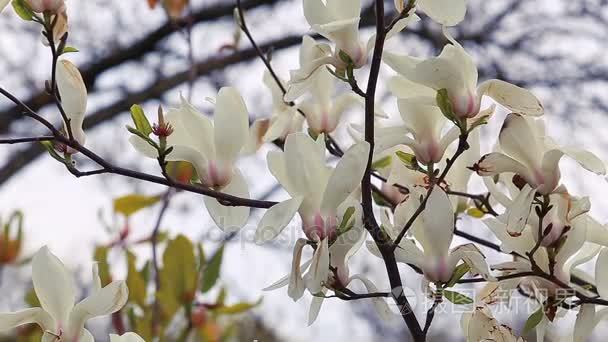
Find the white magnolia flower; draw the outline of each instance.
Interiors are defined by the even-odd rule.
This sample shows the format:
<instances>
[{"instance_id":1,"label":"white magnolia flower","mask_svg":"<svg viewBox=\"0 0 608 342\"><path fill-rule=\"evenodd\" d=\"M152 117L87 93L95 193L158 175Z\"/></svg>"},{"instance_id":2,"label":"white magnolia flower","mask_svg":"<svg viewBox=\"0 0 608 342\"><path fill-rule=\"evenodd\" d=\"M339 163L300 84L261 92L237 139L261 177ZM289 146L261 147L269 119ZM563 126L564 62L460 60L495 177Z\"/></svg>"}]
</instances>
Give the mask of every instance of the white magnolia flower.
<instances>
[{"instance_id":1,"label":"white magnolia flower","mask_svg":"<svg viewBox=\"0 0 608 342\"><path fill-rule=\"evenodd\" d=\"M245 103L236 89L229 87L223 87L218 93L213 120L202 114L182 97L181 108L172 109L167 113L165 121L173 127L174 131L167 138L167 146L174 148L167 157L167 161L186 161L192 163L196 170L199 178L203 185L235 196L249 198L249 193L247 183L241 173L235 166L237 160L248 139L249 130L248 121L248 113ZM209 197L204 197L205 205L216 224L221 228L228 231L234 231L240 229L247 221L250 209L246 207L229 207L221 205L216 199ZM133 135L129 140L135 149L144 155L151 158L157 158L157 151L140 137Z\"/></svg>"},{"instance_id":2,"label":"white magnolia flower","mask_svg":"<svg viewBox=\"0 0 608 342\"><path fill-rule=\"evenodd\" d=\"M272 113L270 119L260 119L255 121L251 128L249 137L248 150L253 153L260 147L262 143L266 143L274 141L278 139L283 140L292 133L301 131L305 118L297 111L297 107L289 105L285 102L283 92L274 79L268 70L264 71L263 82L270 91L272 95L273 104ZM279 81L284 84L282 80Z\"/></svg>"},{"instance_id":3,"label":"white magnolia flower","mask_svg":"<svg viewBox=\"0 0 608 342\"><path fill-rule=\"evenodd\" d=\"M391 68L411 81L429 88L434 91L446 89L454 111L456 115L462 118L471 118L476 116L480 113L481 99L485 94L513 112L537 116L543 114L543 108L539 100L530 91L500 80L488 80L478 85L478 73L477 68L472 58L459 43L454 40L444 27L444 33L447 39L452 43L445 46L439 56L428 59L424 59L386 52L383 59Z\"/></svg>"},{"instance_id":4,"label":"white magnolia flower","mask_svg":"<svg viewBox=\"0 0 608 342\"><path fill-rule=\"evenodd\" d=\"M359 142L349 149L334 168L326 166L325 153L324 135L320 135L316 142L304 133L295 133L287 136L284 152L275 151L268 154L268 162L271 172L292 198L282 202L267 210L258 225L255 237L257 243L263 243L274 239L289 223L297 212L301 218L305 235L308 239L316 243L316 247L313 259L306 277L306 287L313 293L319 293L321 286L328 278L330 257L329 246L337 237L337 230L347 209L342 205L350 194L357 189L363 176L369 154L369 143ZM306 240L301 239L294 249L294 257L295 273L299 273L299 262ZM295 299L300 298L303 291L295 291L289 295ZM290 284L290 289L301 288L300 286ZM294 275L296 280L302 276Z\"/></svg>"},{"instance_id":5,"label":"white magnolia flower","mask_svg":"<svg viewBox=\"0 0 608 342\"><path fill-rule=\"evenodd\" d=\"M447 283L451 278L455 268L460 260L469 265L474 273L478 273L489 281L494 279L490 272L483 255L473 244L465 244L450 250L453 237L454 225L454 213L451 202L445 192L440 187L435 187L428 200L425 211L416 219L411 229L414 239L403 238L395 251L396 261L413 265L421 269L428 281L438 283ZM413 213L418 209L420 202L416 197L412 196L396 208L394 225L384 221L383 225L393 240L397 236ZM368 243L368 248L376 257L381 255L375 244ZM416 240L421 245L422 249L417 245Z\"/></svg>"},{"instance_id":6,"label":"white magnolia flower","mask_svg":"<svg viewBox=\"0 0 608 342\"><path fill-rule=\"evenodd\" d=\"M509 342L524 342L524 339L516 336L511 328L505 325L500 324L493 316L490 310L486 307L478 307L472 312L464 313L461 318L461 327L466 337L467 342L492 341Z\"/></svg>"},{"instance_id":7,"label":"white magnolia flower","mask_svg":"<svg viewBox=\"0 0 608 342\"><path fill-rule=\"evenodd\" d=\"M93 337L84 327L86 321L95 317L109 315L121 309L125 304L128 298L128 289L124 281L115 281L102 288L98 272L98 268L94 266L93 273L94 288L88 297L76 304L76 288L71 276L61 261L44 246L35 255L32 262L32 277L35 292L41 304L41 308L32 308L12 313L0 313L0 331L5 331L24 324L35 323L39 325L44 332L43 341L85 342L94 341Z\"/></svg>"},{"instance_id":8,"label":"white magnolia flower","mask_svg":"<svg viewBox=\"0 0 608 342\"><path fill-rule=\"evenodd\" d=\"M304 0L304 14L313 31L317 32L335 44L335 51L334 55L338 62L341 60L339 56L340 52L345 53L352 61L356 68L363 66L367 61L367 51L366 44L362 43L359 36L359 25L361 10L361 0Z\"/></svg>"},{"instance_id":9,"label":"white magnolia flower","mask_svg":"<svg viewBox=\"0 0 608 342\"><path fill-rule=\"evenodd\" d=\"M545 134L545 128L542 120L537 120L517 114L511 113L505 120L499 136L499 146L502 152L494 152L483 156L474 168L480 176L492 176L502 173L514 173L522 179L540 194L550 194L559 186L560 177L559 162L564 155L571 157L584 168L597 174L605 174L606 170L603 162L592 153L575 147L560 147Z\"/></svg>"},{"instance_id":10,"label":"white magnolia flower","mask_svg":"<svg viewBox=\"0 0 608 342\"><path fill-rule=\"evenodd\" d=\"M64 0L26 0L26 1L33 11L37 13L49 12L52 13L59 13L65 11L65 4Z\"/></svg>"},{"instance_id":11,"label":"white magnolia flower","mask_svg":"<svg viewBox=\"0 0 608 342\"><path fill-rule=\"evenodd\" d=\"M119 336L120 335L111 334L110 337L110 342L145 342L145 340L137 334L132 332L129 332L124 334Z\"/></svg>"},{"instance_id":12,"label":"white magnolia flower","mask_svg":"<svg viewBox=\"0 0 608 342\"><path fill-rule=\"evenodd\" d=\"M74 139L83 146L86 141L86 136L82 127L87 107L87 90L82 77L78 69L73 63L65 59L57 61L56 72L56 78L57 86L61 99L61 103L66 115L70 121L70 126ZM64 128L67 134L68 128L64 122ZM71 150L67 152L73 153L77 151Z\"/></svg>"}]
</instances>

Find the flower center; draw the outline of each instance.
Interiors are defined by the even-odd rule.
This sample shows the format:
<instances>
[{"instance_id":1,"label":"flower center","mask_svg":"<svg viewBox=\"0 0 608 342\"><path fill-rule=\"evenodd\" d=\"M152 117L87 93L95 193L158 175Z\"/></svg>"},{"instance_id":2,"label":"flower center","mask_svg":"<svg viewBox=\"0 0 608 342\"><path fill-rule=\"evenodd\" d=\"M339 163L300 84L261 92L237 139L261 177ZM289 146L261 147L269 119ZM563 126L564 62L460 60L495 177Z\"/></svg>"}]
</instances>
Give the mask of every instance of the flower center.
<instances>
[{"instance_id":1,"label":"flower center","mask_svg":"<svg viewBox=\"0 0 608 342\"><path fill-rule=\"evenodd\" d=\"M304 232L308 239L312 240L316 240L315 236L322 240L326 238L333 239L336 237L337 226L338 222L337 217L334 215L323 216L321 213L317 212L313 217L303 220L303 225Z\"/></svg>"}]
</instances>

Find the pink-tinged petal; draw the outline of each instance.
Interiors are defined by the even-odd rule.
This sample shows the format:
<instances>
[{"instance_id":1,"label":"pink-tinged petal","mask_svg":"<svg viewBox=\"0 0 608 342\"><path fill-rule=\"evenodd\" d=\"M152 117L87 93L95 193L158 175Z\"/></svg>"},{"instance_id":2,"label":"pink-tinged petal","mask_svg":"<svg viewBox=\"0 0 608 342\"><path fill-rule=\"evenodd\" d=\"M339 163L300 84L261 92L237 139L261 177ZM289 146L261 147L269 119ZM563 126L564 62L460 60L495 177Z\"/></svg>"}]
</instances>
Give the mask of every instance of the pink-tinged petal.
<instances>
[{"instance_id":1,"label":"pink-tinged petal","mask_svg":"<svg viewBox=\"0 0 608 342\"><path fill-rule=\"evenodd\" d=\"M479 175L483 177L494 176L503 173L514 173L520 175L527 181L534 179L530 170L525 165L514 159L504 154L497 152L493 152L483 156L477 163L472 166L472 169Z\"/></svg>"}]
</instances>

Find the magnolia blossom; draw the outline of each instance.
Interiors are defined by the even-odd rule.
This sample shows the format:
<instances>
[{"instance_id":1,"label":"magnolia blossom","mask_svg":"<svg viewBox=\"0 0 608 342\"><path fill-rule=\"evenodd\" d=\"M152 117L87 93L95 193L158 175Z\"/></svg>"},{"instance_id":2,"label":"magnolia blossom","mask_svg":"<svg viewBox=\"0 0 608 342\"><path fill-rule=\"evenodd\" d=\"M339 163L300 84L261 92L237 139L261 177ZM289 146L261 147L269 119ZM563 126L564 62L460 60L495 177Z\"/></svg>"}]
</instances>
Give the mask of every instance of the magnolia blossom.
<instances>
[{"instance_id":1,"label":"magnolia blossom","mask_svg":"<svg viewBox=\"0 0 608 342\"><path fill-rule=\"evenodd\" d=\"M274 206L267 211L259 222L255 237L257 243L263 243L274 239L288 224L296 213L300 215L306 237L316 245L313 259L306 277L306 286L312 294L321 292L322 284L328 279L330 258L329 246L338 236L338 229L346 211L341 205L352 192L356 190L363 176L369 154L369 145L366 141L358 143L349 149L334 168L326 166L324 135L320 135L316 142L304 133L295 133L287 136L284 152L272 152L268 154L268 164L272 173L292 198ZM302 238L294 250L294 264L296 269L294 283L299 276L299 262L303 248L307 242ZM289 295L295 299L301 297L303 290L299 285L293 284ZM340 265L336 265L341 282L348 277Z\"/></svg>"},{"instance_id":2,"label":"magnolia blossom","mask_svg":"<svg viewBox=\"0 0 608 342\"><path fill-rule=\"evenodd\" d=\"M444 28L444 35L452 43L445 46L440 55L426 60L414 57L386 52L383 59L391 68L411 81L429 88L435 91L446 89L454 112L459 118L471 118L477 116L480 112L482 96L487 95L513 112L537 116L543 114L543 108L539 100L527 90L503 81L494 79L485 81L478 85L478 71L472 58L464 49Z\"/></svg>"},{"instance_id":3,"label":"magnolia blossom","mask_svg":"<svg viewBox=\"0 0 608 342\"><path fill-rule=\"evenodd\" d=\"M571 157L584 168L597 174L605 174L606 170L603 162L592 153L575 147L560 147L546 135L543 122L517 114L509 114L505 120L499 136L499 146L502 152L494 152L483 156L474 168L480 176L492 176L502 173L513 173L541 194L550 194L559 186L560 177L559 162L564 155Z\"/></svg>"},{"instance_id":4,"label":"magnolia blossom","mask_svg":"<svg viewBox=\"0 0 608 342\"><path fill-rule=\"evenodd\" d=\"M456 25L464 19L466 12L466 8L467 0L416 0L416 7L423 11L435 21L443 25L450 26ZM396 10L400 13L405 10L405 4L409 0L394 0Z\"/></svg>"},{"instance_id":5,"label":"magnolia blossom","mask_svg":"<svg viewBox=\"0 0 608 342\"><path fill-rule=\"evenodd\" d=\"M261 143L271 142L278 139L284 140L290 133L301 131L305 118L297 111L297 107L287 104L283 98L283 92L268 70L264 71L263 82L270 91L272 95L273 108L270 120L266 119L256 120L252 126L249 145L248 149L252 152L258 149ZM283 84L283 80L279 80Z\"/></svg>"},{"instance_id":6,"label":"magnolia blossom","mask_svg":"<svg viewBox=\"0 0 608 342\"><path fill-rule=\"evenodd\" d=\"M310 306L308 320L309 325L314 323L320 311L325 295L329 290L346 288L358 280L366 289L370 293L378 292L377 288L368 278L357 274L350 276L348 261L361 247L366 237L362 221L361 208L356 199L352 196L343 202L338 211L343 215L348 208L356 208L354 213L346 224L353 225L351 229L337 237L329 247L329 264L336 268L336 273L329 273L320 291L315 293ZM294 250L294 258L291 273L264 289L266 292L288 286L288 294L295 300L300 299L306 288L306 276L301 275L311 267L313 260L301 263L302 249L308 242L304 239L299 239ZM382 319L390 320L392 315L385 300L381 298L371 298L375 309Z\"/></svg>"},{"instance_id":7,"label":"magnolia blossom","mask_svg":"<svg viewBox=\"0 0 608 342\"><path fill-rule=\"evenodd\" d=\"M53 341L78 342L94 341L93 337L84 327L86 321L95 317L109 315L121 309L125 304L128 298L128 289L124 281L115 281L102 288L97 266L93 267L93 276L94 286L89 296L75 305L75 299L77 294L75 285L68 271L60 260L44 246L35 255L32 261L32 276L34 289L41 304L41 308L32 308L12 313L0 313L0 331L5 331L24 324L35 323L39 325L44 332L43 341Z\"/></svg>"},{"instance_id":8,"label":"magnolia blossom","mask_svg":"<svg viewBox=\"0 0 608 342\"><path fill-rule=\"evenodd\" d=\"M69 122L70 128L74 139L83 146L86 141L86 136L82 127L87 107L87 90L82 77L78 69L73 63L65 59L63 59L57 62L56 73L56 78L57 86L61 99L61 103ZM64 123L64 129L67 135L68 130L67 123ZM67 153L75 153L75 150L69 148Z\"/></svg>"},{"instance_id":9,"label":"magnolia blossom","mask_svg":"<svg viewBox=\"0 0 608 342\"><path fill-rule=\"evenodd\" d=\"M524 339L516 336L511 328L505 325L500 324L492 315L491 311L486 307L478 307L472 312L464 313L461 318L461 327L466 337L466 342L492 341L509 342L524 342Z\"/></svg>"},{"instance_id":10,"label":"magnolia blossom","mask_svg":"<svg viewBox=\"0 0 608 342\"><path fill-rule=\"evenodd\" d=\"M111 334L110 337L110 342L145 342L145 340L137 334L132 332L130 332L119 336L120 335Z\"/></svg>"},{"instance_id":11,"label":"magnolia blossom","mask_svg":"<svg viewBox=\"0 0 608 342\"><path fill-rule=\"evenodd\" d=\"M65 11L65 4L64 0L26 0L26 1L32 10L37 13L49 12L54 14L59 13Z\"/></svg>"},{"instance_id":12,"label":"magnolia blossom","mask_svg":"<svg viewBox=\"0 0 608 342\"><path fill-rule=\"evenodd\" d=\"M248 185L241 173L235 166L240 153L247 141L249 132L247 108L242 98L236 89L229 87L223 87L218 93L213 121L202 114L182 97L180 108L170 110L166 116L166 121L175 129L167 138L167 146L173 148L165 160L170 161L186 161L191 163L195 168L202 185L239 197L249 197ZM250 211L249 207L229 207L221 205L216 199L209 197L204 197L205 204L210 214L217 225L224 230L232 231L240 229L247 221ZM151 158L157 158L157 151L139 136L134 135L129 140L135 149L144 155Z\"/></svg>"},{"instance_id":13,"label":"magnolia blossom","mask_svg":"<svg viewBox=\"0 0 608 342\"><path fill-rule=\"evenodd\" d=\"M457 265L460 260L469 265L474 272L489 280L493 280L483 255L473 244L465 244L450 250L453 237L454 223L454 213L451 202L445 192L440 188L436 187L431 193L424 211L414 223L411 229L415 239L403 238L395 252L396 261L413 265L421 269L428 281L436 283L446 283L450 280ZM399 234L408 220L420 205L420 200L413 196L396 208L394 225L384 221L383 225L393 239ZM374 244L368 243L368 250L380 258L380 252ZM421 245L422 249L417 245L416 240Z\"/></svg>"}]
</instances>

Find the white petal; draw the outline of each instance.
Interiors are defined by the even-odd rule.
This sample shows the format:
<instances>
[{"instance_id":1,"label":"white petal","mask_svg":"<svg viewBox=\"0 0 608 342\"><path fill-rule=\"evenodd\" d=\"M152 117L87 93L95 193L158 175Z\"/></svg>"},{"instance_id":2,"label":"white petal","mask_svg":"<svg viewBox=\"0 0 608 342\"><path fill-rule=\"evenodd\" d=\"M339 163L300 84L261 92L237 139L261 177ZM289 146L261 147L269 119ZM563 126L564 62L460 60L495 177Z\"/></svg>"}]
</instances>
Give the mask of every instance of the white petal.
<instances>
[{"instance_id":1,"label":"white petal","mask_svg":"<svg viewBox=\"0 0 608 342\"><path fill-rule=\"evenodd\" d=\"M327 168L325 164L324 154L314 140L304 133L295 133L289 135L286 140L284 152L286 169L290 184L293 188L292 191L305 196L306 202L318 207L322 198L322 189L325 189L328 176Z\"/></svg>"},{"instance_id":2,"label":"white petal","mask_svg":"<svg viewBox=\"0 0 608 342\"><path fill-rule=\"evenodd\" d=\"M517 252L522 255L531 250L535 244L533 236L526 234L527 230L524 230L521 236L516 237L512 236L508 233L506 224L494 218L488 218L483 220L483 222L501 242L501 250L505 253Z\"/></svg>"},{"instance_id":3,"label":"white petal","mask_svg":"<svg viewBox=\"0 0 608 342\"><path fill-rule=\"evenodd\" d=\"M87 106L87 90L81 75L77 67L71 62L65 59L58 61L56 69L56 80L58 89L61 96L61 102L68 118L72 119L72 126L81 126L82 122Z\"/></svg>"},{"instance_id":4,"label":"white petal","mask_svg":"<svg viewBox=\"0 0 608 342\"><path fill-rule=\"evenodd\" d=\"M595 305L591 304L583 304L578 312L574 328L573 337L573 342L585 342L592 333L595 326Z\"/></svg>"},{"instance_id":5,"label":"white petal","mask_svg":"<svg viewBox=\"0 0 608 342\"><path fill-rule=\"evenodd\" d=\"M383 55L383 61L391 68L395 71L403 76L407 79L411 81L411 76L416 66L425 59L410 56L408 55L400 55L392 53L387 51ZM427 87L425 84L423 87Z\"/></svg>"},{"instance_id":6,"label":"white petal","mask_svg":"<svg viewBox=\"0 0 608 342\"><path fill-rule=\"evenodd\" d=\"M122 335L110 334L110 342L145 342L145 340L135 333L131 332L129 332Z\"/></svg>"},{"instance_id":7,"label":"white petal","mask_svg":"<svg viewBox=\"0 0 608 342\"><path fill-rule=\"evenodd\" d=\"M418 2L418 7L436 22L443 25L450 26L456 25L464 19L466 12L466 0L422 0Z\"/></svg>"},{"instance_id":8,"label":"white petal","mask_svg":"<svg viewBox=\"0 0 608 342\"><path fill-rule=\"evenodd\" d=\"M291 274L287 274L287 275L270 285L262 289L264 291L272 291L289 285L290 281L290 278ZM312 260L308 260L307 262L303 263L300 267L300 274L301 274L306 271L312 262Z\"/></svg>"},{"instance_id":9,"label":"white petal","mask_svg":"<svg viewBox=\"0 0 608 342\"><path fill-rule=\"evenodd\" d=\"M3 9L7 6L10 1L11 0L0 0L0 11L1 13Z\"/></svg>"},{"instance_id":10,"label":"white petal","mask_svg":"<svg viewBox=\"0 0 608 342\"><path fill-rule=\"evenodd\" d=\"M594 154L588 151L574 147L562 147L561 149L563 153L575 160L580 165L584 168L590 171L599 175L603 175L606 173L606 169L605 165L601 159L600 159Z\"/></svg>"},{"instance_id":11,"label":"white petal","mask_svg":"<svg viewBox=\"0 0 608 342\"><path fill-rule=\"evenodd\" d=\"M596 262L595 274L596 280L596 284L599 295L603 298L608 298L608 248L602 248L600 253Z\"/></svg>"},{"instance_id":12,"label":"white petal","mask_svg":"<svg viewBox=\"0 0 608 342\"><path fill-rule=\"evenodd\" d=\"M369 143L365 142L359 142L348 149L344 155L340 160L329 178L323 197L321 208L327 214L334 214L339 205L356 189L361 182L367 166L367 162L369 158Z\"/></svg>"},{"instance_id":13,"label":"white petal","mask_svg":"<svg viewBox=\"0 0 608 342\"><path fill-rule=\"evenodd\" d=\"M61 261L49 251L47 247L43 247L33 256L32 267L32 278L35 291L43 309L50 314L57 323L67 322L68 316L74 305L76 292L72 277Z\"/></svg>"},{"instance_id":14,"label":"white petal","mask_svg":"<svg viewBox=\"0 0 608 342\"><path fill-rule=\"evenodd\" d=\"M294 247L292 265L291 272L289 276L288 295L291 298L295 301L299 300L302 296L306 288L305 282L302 276L302 273L306 268L300 266L303 249L307 244L307 240L303 239L298 239ZM312 259L310 263L312 265Z\"/></svg>"},{"instance_id":15,"label":"white petal","mask_svg":"<svg viewBox=\"0 0 608 342\"><path fill-rule=\"evenodd\" d=\"M17 327L25 324L36 323L43 329L53 329L53 319L45 311L40 308L31 308L11 313L0 313L0 331L7 331Z\"/></svg>"},{"instance_id":16,"label":"white petal","mask_svg":"<svg viewBox=\"0 0 608 342\"><path fill-rule=\"evenodd\" d=\"M426 209L423 211L422 216L424 223L424 229L417 229L415 233L417 238L422 237L418 240L423 245L425 256L438 255L446 255L448 251L453 238L454 218L454 214L451 202L445 192L440 187L435 187L430 196L427 202Z\"/></svg>"},{"instance_id":17,"label":"white petal","mask_svg":"<svg viewBox=\"0 0 608 342\"><path fill-rule=\"evenodd\" d=\"M541 149L539 145L539 137L537 136L526 118L517 114L509 114L505 120L501 129L499 137L500 145L501 149L509 156L521 162L529 168L535 169L539 169L540 163L542 159Z\"/></svg>"},{"instance_id":18,"label":"white petal","mask_svg":"<svg viewBox=\"0 0 608 342\"><path fill-rule=\"evenodd\" d=\"M179 108L173 108L168 111L166 115L165 121L171 124L175 131L167 138L167 146L184 146L203 154L206 159L211 159L215 156L214 137L214 131L212 121L200 112L182 96L180 96L181 103Z\"/></svg>"},{"instance_id":19,"label":"white petal","mask_svg":"<svg viewBox=\"0 0 608 342\"><path fill-rule=\"evenodd\" d=\"M340 281L344 284L348 281L349 276L348 259L358 251L365 239L366 231L363 226L361 221L359 218L362 214L362 210L359 203L352 203L355 210L353 217L355 220L354 226L349 230L339 236L329 248L331 265L335 267ZM340 216L344 216L342 212Z\"/></svg>"},{"instance_id":20,"label":"white petal","mask_svg":"<svg viewBox=\"0 0 608 342\"><path fill-rule=\"evenodd\" d=\"M601 225L600 223L588 216L585 218L588 220L587 224L586 237L587 241L604 246L608 247L608 227L605 225Z\"/></svg>"},{"instance_id":21,"label":"white petal","mask_svg":"<svg viewBox=\"0 0 608 342\"><path fill-rule=\"evenodd\" d=\"M267 162L269 170L275 178L292 197L296 197L301 194L295 190L295 187L291 184L290 177L287 171L285 157L285 153L281 151L272 151L267 154Z\"/></svg>"},{"instance_id":22,"label":"white petal","mask_svg":"<svg viewBox=\"0 0 608 342\"><path fill-rule=\"evenodd\" d=\"M323 302L325 298L320 296L313 296L309 310L308 317L308 324L309 326L313 324L316 320L320 311ZM321 293L323 295L325 295L327 291L326 289L323 289Z\"/></svg>"},{"instance_id":23,"label":"white petal","mask_svg":"<svg viewBox=\"0 0 608 342\"><path fill-rule=\"evenodd\" d=\"M280 234L283 229L287 226L294 216L302 203L303 197L296 197L277 204L267 210L258 225L255 235L255 242L258 244L262 244L274 239Z\"/></svg>"},{"instance_id":24,"label":"white petal","mask_svg":"<svg viewBox=\"0 0 608 342\"><path fill-rule=\"evenodd\" d=\"M219 203L215 198L211 197L205 196L204 201L206 207L210 215L217 226L225 232L234 232L239 230L247 223L249 216L250 208L245 206L225 206ZM222 192L242 198L249 198L250 196L247 183L241 173L236 169L231 181L222 191Z\"/></svg>"},{"instance_id":25,"label":"white petal","mask_svg":"<svg viewBox=\"0 0 608 342\"><path fill-rule=\"evenodd\" d=\"M264 138L268 133L271 126L271 119L256 119L251 126L247 142L242 150L243 154L248 155L255 154L265 141ZM272 141L277 138L273 138L269 140Z\"/></svg>"},{"instance_id":26,"label":"white petal","mask_svg":"<svg viewBox=\"0 0 608 342\"><path fill-rule=\"evenodd\" d=\"M381 319L385 321L389 321L393 319L394 315L389 308L387 303L385 299L381 298L372 298L371 300L373 304L376 311ZM366 288L369 293L375 293L379 291L375 284L365 277L361 275L357 274L352 276L350 281L357 280L361 281Z\"/></svg>"},{"instance_id":27,"label":"white petal","mask_svg":"<svg viewBox=\"0 0 608 342\"><path fill-rule=\"evenodd\" d=\"M457 261L461 260L467 264L470 268L472 273L480 274L484 279L491 281L495 281L496 279L491 273L488 265L486 261L485 257L477 247L473 244L466 244L457 247L452 250L450 254L450 258ZM453 263L454 268L457 262Z\"/></svg>"},{"instance_id":28,"label":"white petal","mask_svg":"<svg viewBox=\"0 0 608 342\"><path fill-rule=\"evenodd\" d=\"M156 159L158 156L158 151L153 147L141 138L139 136L133 135L128 139L128 140L135 150L146 157Z\"/></svg>"},{"instance_id":29,"label":"white petal","mask_svg":"<svg viewBox=\"0 0 608 342\"><path fill-rule=\"evenodd\" d=\"M544 112L544 108L538 99L530 91L504 81L494 79L483 82L478 86L478 95L486 95L492 98L497 102L515 113L536 116L541 116Z\"/></svg>"},{"instance_id":30,"label":"white petal","mask_svg":"<svg viewBox=\"0 0 608 342\"><path fill-rule=\"evenodd\" d=\"M241 96L235 88L225 87L220 89L217 99L214 118L214 138L216 150L216 159L228 162L234 162L237 158L240 151L247 141L249 132L248 113L247 108Z\"/></svg>"},{"instance_id":31,"label":"white petal","mask_svg":"<svg viewBox=\"0 0 608 342\"><path fill-rule=\"evenodd\" d=\"M527 223L529 217L536 191L526 184L514 200L512 205L507 210L507 231L514 236L520 235Z\"/></svg>"},{"instance_id":32,"label":"white petal","mask_svg":"<svg viewBox=\"0 0 608 342\"><path fill-rule=\"evenodd\" d=\"M304 277L304 280L308 289L311 293L317 293L321 292L323 285L327 280L329 273L329 255L328 238L317 242L317 249L315 250L311 265L308 271Z\"/></svg>"},{"instance_id":33,"label":"white petal","mask_svg":"<svg viewBox=\"0 0 608 342\"><path fill-rule=\"evenodd\" d=\"M423 96L424 97L432 97L436 95L436 91L432 89L419 84L413 82L402 76L393 76L388 83L388 88L391 93L399 99L406 98Z\"/></svg>"},{"instance_id":34,"label":"white petal","mask_svg":"<svg viewBox=\"0 0 608 342\"><path fill-rule=\"evenodd\" d=\"M92 318L96 317L109 315L118 311L125 305L128 299L129 292L125 281L115 281L100 290L96 291L76 305L70 315L69 329L72 331L68 332L69 336L81 336L86 321Z\"/></svg>"},{"instance_id":35,"label":"white petal","mask_svg":"<svg viewBox=\"0 0 608 342\"><path fill-rule=\"evenodd\" d=\"M531 175L527 167L518 161L504 154L496 152L492 152L483 156L474 166L475 171L482 177L493 176L503 173L515 173L521 175L524 179L529 180Z\"/></svg>"}]
</instances>

